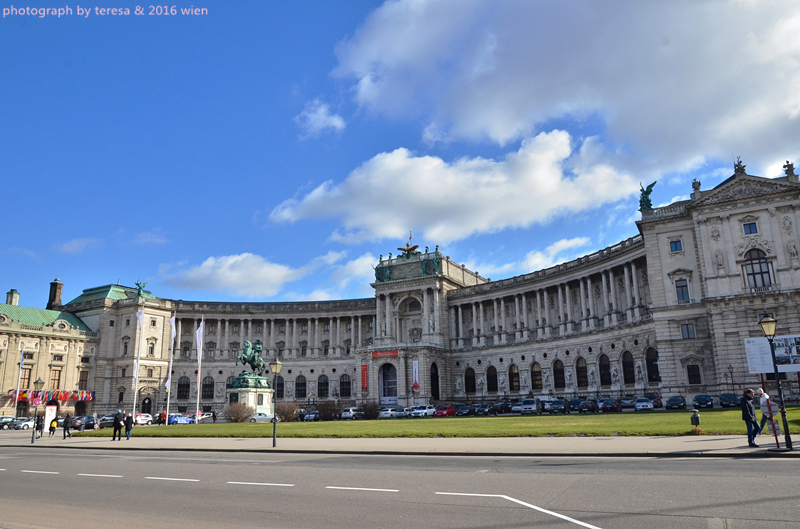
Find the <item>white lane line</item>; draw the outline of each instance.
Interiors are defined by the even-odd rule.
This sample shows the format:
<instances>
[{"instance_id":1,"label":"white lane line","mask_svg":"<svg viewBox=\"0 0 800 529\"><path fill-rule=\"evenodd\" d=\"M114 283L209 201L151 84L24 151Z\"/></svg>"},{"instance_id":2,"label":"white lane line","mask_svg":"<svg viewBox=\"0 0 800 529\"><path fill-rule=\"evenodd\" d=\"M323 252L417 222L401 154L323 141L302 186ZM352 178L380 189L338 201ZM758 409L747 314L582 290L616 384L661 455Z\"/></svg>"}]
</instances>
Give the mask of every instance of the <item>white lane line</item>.
<instances>
[{"instance_id":1,"label":"white lane line","mask_svg":"<svg viewBox=\"0 0 800 529\"><path fill-rule=\"evenodd\" d=\"M361 491L366 491L387 492L399 492L399 490L391 489L364 488L348 487L326 486L326 489L348 490Z\"/></svg>"},{"instance_id":2,"label":"white lane line","mask_svg":"<svg viewBox=\"0 0 800 529\"><path fill-rule=\"evenodd\" d=\"M97 477L119 478L123 477L124 476L118 475L111 475L91 474L77 474L78 476Z\"/></svg>"},{"instance_id":3,"label":"white lane line","mask_svg":"<svg viewBox=\"0 0 800 529\"><path fill-rule=\"evenodd\" d=\"M43 471L25 470L21 470L22 473L27 473L46 474L59 474L59 472Z\"/></svg>"},{"instance_id":4,"label":"white lane line","mask_svg":"<svg viewBox=\"0 0 800 529\"><path fill-rule=\"evenodd\" d=\"M6 469L0 469L0 471L6 471Z\"/></svg>"},{"instance_id":5,"label":"white lane line","mask_svg":"<svg viewBox=\"0 0 800 529\"><path fill-rule=\"evenodd\" d=\"M601 529L601 528L566 516L519 500L506 495L486 494L458 493L439 492L434 493L440 495L465 496L478 497L490 497L501 498L524 506L537 511L550 515L589 529Z\"/></svg>"},{"instance_id":6,"label":"white lane line","mask_svg":"<svg viewBox=\"0 0 800 529\"><path fill-rule=\"evenodd\" d=\"M145 479L158 480L174 481L191 482L198 482L201 480L193 479L174 478L160 477L145 477Z\"/></svg>"},{"instance_id":7,"label":"white lane line","mask_svg":"<svg viewBox=\"0 0 800 529\"><path fill-rule=\"evenodd\" d=\"M247 485L268 486L289 487L293 487L296 485L292 484L267 483L249 482L227 482L227 484Z\"/></svg>"}]
</instances>

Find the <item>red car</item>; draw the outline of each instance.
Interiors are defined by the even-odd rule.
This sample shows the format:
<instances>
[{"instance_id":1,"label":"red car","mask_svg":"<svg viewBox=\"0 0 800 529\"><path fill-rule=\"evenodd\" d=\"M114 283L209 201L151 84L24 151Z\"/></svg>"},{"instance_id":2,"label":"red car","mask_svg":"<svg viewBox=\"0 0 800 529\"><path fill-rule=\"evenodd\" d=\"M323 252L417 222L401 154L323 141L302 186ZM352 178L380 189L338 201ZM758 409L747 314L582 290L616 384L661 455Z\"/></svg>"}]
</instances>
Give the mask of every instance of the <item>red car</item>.
<instances>
[{"instance_id":1,"label":"red car","mask_svg":"<svg viewBox=\"0 0 800 529\"><path fill-rule=\"evenodd\" d=\"M456 410L454 406L450 405L444 405L437 407L434 416L437 417L450 417L455 416Z\"/></svg>"}]
</instances>

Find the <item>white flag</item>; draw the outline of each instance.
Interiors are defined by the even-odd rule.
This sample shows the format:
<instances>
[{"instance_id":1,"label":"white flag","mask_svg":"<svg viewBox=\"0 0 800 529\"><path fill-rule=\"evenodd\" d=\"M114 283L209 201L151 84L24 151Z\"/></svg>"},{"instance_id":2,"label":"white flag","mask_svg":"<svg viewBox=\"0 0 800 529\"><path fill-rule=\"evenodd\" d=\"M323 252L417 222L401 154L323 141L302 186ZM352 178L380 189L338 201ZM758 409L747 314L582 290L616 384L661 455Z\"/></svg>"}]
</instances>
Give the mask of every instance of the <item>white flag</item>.
<instances>
[{"instance_id":1,"label":"white flag","mask_svg":"<svg viewBox=\"0 0 800 529\"><path fill-rule=\"evenodd\" d=\"M201 373L200 371L202 358L203 344L202 339L203 341L204 320L202 320L196 332L197 353L198 359L197 382L198 392L199 390L199 384Z\"/></svg>"},{"instance_id":2,"label":"white flag","mask_svg":"<svg viewBox=\"0 0 800 529\"><path fill-rule=\"evenodd\" d=\"M175 316L172 316L169 321L170 322L171 330L172 343L174 344L175 339L177 331L176 330L176 320Z\"/></svg>"},{"instance_id":3,"label":"white flag","mask_svg":"<svg viewBox=\"0 0 800 529\"><path fill-rule=\"evenodd\" d=\"M140 329L143 330L143 307L141 310L136 313L137 318Z\"/></svg>"}]
</instances>

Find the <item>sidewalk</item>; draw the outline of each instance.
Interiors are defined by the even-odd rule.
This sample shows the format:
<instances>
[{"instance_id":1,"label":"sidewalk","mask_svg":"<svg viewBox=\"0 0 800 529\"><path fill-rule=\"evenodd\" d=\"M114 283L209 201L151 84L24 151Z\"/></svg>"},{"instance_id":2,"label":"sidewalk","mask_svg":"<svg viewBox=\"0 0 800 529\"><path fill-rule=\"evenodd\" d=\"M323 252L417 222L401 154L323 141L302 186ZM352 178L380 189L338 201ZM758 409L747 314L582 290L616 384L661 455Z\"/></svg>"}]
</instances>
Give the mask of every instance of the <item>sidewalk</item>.
<instances>
[{"instance_id":1,"label":"sidewalk","mask_svg":"<svg viewBox=\"0 0 800 529\"><path fill-rule=\"evenodd\" d=\"M134 437L130 440L112 441L108 438L82 438L62 439L60 428L57 437L37 439L34 445L30 444L31 432L0 431L0 447L57 448L123 450L208 451L244 452L316 453L395 455L514 456L533 456L650 457L779 457L800 458L800 445L792 452L769 452L775 445L774 438L763 436L756 438L761 448L748 448L746 436L617 437L519 437L497 438L380 438L374 439L352 438L277 438L277 448L272 449L272 438L158 438Z\"/></svg>"}]
</instances>

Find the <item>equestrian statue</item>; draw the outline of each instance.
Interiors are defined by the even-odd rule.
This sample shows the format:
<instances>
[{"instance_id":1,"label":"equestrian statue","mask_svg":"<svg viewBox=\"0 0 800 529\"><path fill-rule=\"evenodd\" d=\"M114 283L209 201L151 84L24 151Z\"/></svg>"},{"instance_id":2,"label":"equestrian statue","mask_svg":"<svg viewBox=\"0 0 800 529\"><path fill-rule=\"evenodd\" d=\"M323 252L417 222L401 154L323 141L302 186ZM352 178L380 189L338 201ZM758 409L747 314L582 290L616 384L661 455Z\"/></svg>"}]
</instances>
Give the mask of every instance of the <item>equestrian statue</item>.
<instances>
[{"instance_id":1,"label":"equestrian statue","mask_svg":"<svg viewBox=\"0 0 800 529\"><path fill-rule=\"evenodd\" d=\"M262 348L262 343L260 339L256 340L254 347L249 341L244 341L242 354L236 358L236 366L241 361L243 365L249 365L253 372L259 376L263 376L267 366L264 360L261 356Z\"/></svg>"}]
</instances>

